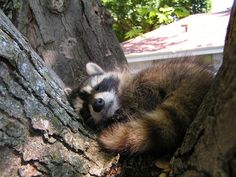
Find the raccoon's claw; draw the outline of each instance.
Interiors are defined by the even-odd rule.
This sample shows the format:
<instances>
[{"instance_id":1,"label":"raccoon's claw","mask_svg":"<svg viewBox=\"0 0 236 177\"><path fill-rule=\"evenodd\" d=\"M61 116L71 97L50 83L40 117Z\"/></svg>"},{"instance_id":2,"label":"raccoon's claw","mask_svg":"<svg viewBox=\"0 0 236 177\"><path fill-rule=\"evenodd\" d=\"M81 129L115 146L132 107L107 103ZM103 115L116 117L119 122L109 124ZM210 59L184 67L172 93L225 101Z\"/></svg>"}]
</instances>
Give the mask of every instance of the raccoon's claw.
<instances>
[{"instance_id":1,"label":"raccoon's claw","mask_svg":"<svg viewBox=\"0 0 236 177\"><path fill-rule=\"evenodd\" d=\"M68 96L72 93L72 89L68 87L67 86L64 90L65 95Z\"/></svg>"}]
</instances>

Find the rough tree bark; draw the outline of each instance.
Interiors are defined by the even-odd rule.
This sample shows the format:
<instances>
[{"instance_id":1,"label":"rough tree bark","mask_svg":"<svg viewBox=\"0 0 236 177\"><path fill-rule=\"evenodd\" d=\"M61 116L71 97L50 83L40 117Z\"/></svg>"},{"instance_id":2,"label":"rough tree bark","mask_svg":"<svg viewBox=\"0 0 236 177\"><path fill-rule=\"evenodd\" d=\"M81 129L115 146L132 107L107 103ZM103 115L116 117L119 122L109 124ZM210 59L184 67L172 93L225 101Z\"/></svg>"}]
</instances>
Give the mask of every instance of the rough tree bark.
<instances>
[{"instance_id":1,"label":"rough tree bark","mask_svg":"<svg viewBox=\"0 0 236 177\"><path fill-rule=\"evenodd\" d=\"M63 90L59 86L53 79L49 69L46 68L44 63L40 57L36 54L18 31L14 27L0 9L0 177L19 176L27 177L32 176L53 176L57 177L76 176L101 176L110 168L112 161L116 161L116 159L100 151L93 136L84 129L81 123L81 119L76 116L66 100Z\"/></svg>"},{"instance_id":2,"label":"rough tree bark","mask_svg":"<svg viewBox=\"0 0 236 177\"><path fill-rule=\"evenodd\" d=\"M64 82L68 86L76 85L81 78L83 78L85 64L90 61L96 62L105 68L110 69L117 65L121 65L126 63L126 60L117 39L114 34L111 27L112 23L112 19L108 12L101 5L98 0L33 0L25 0L21 2L21 8L18 21L19 23L18 28L22 34L26 36L34 50L42 57L47 65L53 69Z\"/></svg>"},{"instance_id":3,"label":"rough tree bark","mask_svg":"<svg viewBox=\"0 0 236 177\"><path fill-rule=\"evenodd\" d=\"M232 177L236 177L236 108L236 41L236 1L234 1L228 28L225 45L223 63L207 96L204 100L196 118L189 129L181 148L176 153L172 161L173 171L173 176L188 177Z\"/></svg>"}]
</instances>

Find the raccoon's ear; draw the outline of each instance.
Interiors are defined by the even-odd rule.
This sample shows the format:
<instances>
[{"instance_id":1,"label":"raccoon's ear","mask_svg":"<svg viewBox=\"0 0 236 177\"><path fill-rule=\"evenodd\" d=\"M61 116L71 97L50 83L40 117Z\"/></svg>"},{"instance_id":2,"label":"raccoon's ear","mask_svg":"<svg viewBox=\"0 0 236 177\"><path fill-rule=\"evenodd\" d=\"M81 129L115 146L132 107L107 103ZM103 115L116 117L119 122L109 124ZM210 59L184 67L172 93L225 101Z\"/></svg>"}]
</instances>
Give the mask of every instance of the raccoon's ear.
<instances>
[{"instance_id":1,"label":"raccoon's ear","mask_svg":"<svg viewBox=\"0 0 236 177\"><path fill-rule=\"evenodd\" d=\"M88 74L89 75L97 74L101 74L105 72L101 67L94 63L87 63L86 66L86 71Z\"/></svg>"}]
</instances>

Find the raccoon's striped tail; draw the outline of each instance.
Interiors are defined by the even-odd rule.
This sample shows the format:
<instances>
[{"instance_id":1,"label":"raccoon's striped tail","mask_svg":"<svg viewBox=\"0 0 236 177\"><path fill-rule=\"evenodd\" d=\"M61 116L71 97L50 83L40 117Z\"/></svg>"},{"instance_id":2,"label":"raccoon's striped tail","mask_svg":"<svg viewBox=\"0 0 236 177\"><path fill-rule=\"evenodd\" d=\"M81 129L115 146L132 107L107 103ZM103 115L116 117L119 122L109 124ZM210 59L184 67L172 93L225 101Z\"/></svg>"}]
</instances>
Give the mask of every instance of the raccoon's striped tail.
<instances>
[{"instance_id":1,"label":"raccoon's striped tail","mask_svg":"<svg viewBox=\"0 0 236 177\"><path fill-rule=\"evenodd\" d=\"M186 128L183 124L185 124L175 116L177 115L172 113L174 111L164 108L162 109L158 109L150 113L146 114L139 118L133 119L128 122L124 123L119 123L115 124L107 129L103 130L99 136L99 141L102 147L109 151L116 152L127 152L133 154L142 152L151 151L157 155L161 155L166 154L173 153L180 144L184 135Z\"/></svg>"}]
</instances>

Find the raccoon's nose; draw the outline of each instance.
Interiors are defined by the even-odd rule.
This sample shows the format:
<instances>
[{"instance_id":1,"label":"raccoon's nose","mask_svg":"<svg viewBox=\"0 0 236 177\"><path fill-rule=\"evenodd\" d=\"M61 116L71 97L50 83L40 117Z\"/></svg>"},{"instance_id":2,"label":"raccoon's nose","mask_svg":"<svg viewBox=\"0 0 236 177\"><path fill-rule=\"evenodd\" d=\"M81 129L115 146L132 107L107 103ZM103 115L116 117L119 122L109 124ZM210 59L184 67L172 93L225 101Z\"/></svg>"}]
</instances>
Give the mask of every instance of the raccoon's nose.
<instances>
[{"instance_id":1,"label":"raccoon's nose","mask_svg":"<svg viewBox=\"0 0 236 177\"><path fill-rule=\"evenodd\" d=\"M94 111L96 112L100 112L103 108L105 104L105 102L102 98L98 98L98 100L97 98L92 106Z\"/></svg>"}]
</instances>

